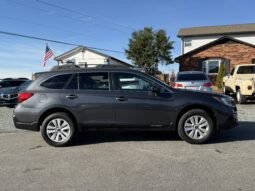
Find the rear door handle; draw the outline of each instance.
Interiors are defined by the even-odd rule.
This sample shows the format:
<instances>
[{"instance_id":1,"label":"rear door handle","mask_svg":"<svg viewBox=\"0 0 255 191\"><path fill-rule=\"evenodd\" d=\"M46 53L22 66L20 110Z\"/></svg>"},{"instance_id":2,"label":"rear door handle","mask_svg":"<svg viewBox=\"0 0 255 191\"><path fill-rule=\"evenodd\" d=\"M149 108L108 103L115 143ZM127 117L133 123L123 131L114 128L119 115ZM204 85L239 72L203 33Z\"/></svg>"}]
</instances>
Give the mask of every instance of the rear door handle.
<instances>
[{"instance_id":1,"label":"rear door handle","mask_svg":"<svg viewBox=\"0 0 255 191\"><path fill-rule=\"evenodd\" d=\"M128 98L121 96L120 97L116 97L116 100L121 101L127 101L128 99Z\"/></svg>"},{"instance_id":2,"label":"rear door handle","mask_svg":"<svg viewBox=\"0 0 255 191\"><path fill-rule=\"evenodd\" d=\"M70 94L72 95L67 95L66 98L69 99L77 99L79 97L76 95Z\"/></svg>"}]
</instances>

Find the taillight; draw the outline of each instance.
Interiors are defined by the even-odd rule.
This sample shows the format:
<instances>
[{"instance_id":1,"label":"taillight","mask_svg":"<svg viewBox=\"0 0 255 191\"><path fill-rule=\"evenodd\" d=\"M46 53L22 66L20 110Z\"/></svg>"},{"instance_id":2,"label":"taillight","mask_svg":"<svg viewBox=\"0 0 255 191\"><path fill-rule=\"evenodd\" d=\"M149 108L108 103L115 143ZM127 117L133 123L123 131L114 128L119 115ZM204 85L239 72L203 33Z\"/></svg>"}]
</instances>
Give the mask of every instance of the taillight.
<instances>
[{"instance_id":1,"label":"taillight","mask_svg":"<svg viewBox=\"0 0 255 191\"><path fill-rule=\"evenodd\" d=\"M173 85L174 88L178 88L183 87L183 85L179 83L174 82Z\"/></svg>"},{"instance_id":2,"label":"taillight","mask_svg":"<svg viewBox=\"0 0 255 191\"><path fill-rule=\"evenodd\" d=\"M203 86L206 87L210 87L214 85L210 82L206 83L204 83Z\"/></svg>"},{"instance_id":3,"label":"taillight","mask_svg":"<svg viewBox=\"0 0 255 191\"><path fill-rule=\"evenodd\" d=\"M21 103L27 100L33 96L33 93L27 92L22 92L18 94L18 103Z\"/></svg>"}]
</instances>

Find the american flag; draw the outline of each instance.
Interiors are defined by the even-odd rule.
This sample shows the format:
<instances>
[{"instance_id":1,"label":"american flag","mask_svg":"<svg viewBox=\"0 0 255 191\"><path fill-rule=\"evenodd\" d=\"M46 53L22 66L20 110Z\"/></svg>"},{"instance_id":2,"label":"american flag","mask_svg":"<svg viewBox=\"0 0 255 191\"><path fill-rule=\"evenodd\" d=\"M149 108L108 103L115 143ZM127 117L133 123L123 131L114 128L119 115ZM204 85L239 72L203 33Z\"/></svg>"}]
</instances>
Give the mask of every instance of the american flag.
<instances>
[{"instance_id":1,"label":"american flag","mask_svg":"<svg viewBox=\"0 0 255 191\"><path fill-rule=\"evenodd\" d=\"M45 65L48 59L54 55L52 51L49 47L47 43L46 45L46 49L45 54L43 61L43 65L45 68Z\"/></svg>"}]
</instances>

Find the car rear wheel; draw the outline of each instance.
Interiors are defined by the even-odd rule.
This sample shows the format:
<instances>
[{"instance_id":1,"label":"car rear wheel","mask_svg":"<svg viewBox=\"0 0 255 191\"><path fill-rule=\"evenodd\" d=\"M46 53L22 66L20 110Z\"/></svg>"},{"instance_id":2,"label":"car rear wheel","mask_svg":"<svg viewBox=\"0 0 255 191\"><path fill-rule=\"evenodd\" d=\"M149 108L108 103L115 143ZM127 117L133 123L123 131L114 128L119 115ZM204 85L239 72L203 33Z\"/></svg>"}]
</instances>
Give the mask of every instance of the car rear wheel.
<instances>
[{"instance_id":1,"label":"car rear wheel","mask_svg":"<svg viewBox=\"0 0 255 191\"><path fill-rule=\"evenodd\" d=\"M42 136L46 142L50 145L58 147L61 146L65 146L69 144L74 136L75 132L75 128L73 120L70 118L68 114L61 112L57 112L59 113L54 113L45 118L42 124L41 128L41 132Z\"/></svg>"},{"instance_id":2,"label":"car rear wheel","mask_svg":"<svg viewBox=\"0 0 255 191\"><path fill-rule=\"evenodd\" d=\"M214 125L213 121L211 117L206 111L199 109L193 109L183 114L180 119L178 125L178 133L181 138L187 142L193 144L200 144L205 143L212 137L214 130Z\"/></svg>"},{"instance_id":3,"label":"car rear wheel","mask_svg":"<svg viewBox=\"0 0 255 191\"><path fill-rule=\"evenodd\" d=\"M236 99L238 104L242 104L246 103L247 99L243 94L242 96L240 89L237 90Z\"/></svg>"}]
</instances>

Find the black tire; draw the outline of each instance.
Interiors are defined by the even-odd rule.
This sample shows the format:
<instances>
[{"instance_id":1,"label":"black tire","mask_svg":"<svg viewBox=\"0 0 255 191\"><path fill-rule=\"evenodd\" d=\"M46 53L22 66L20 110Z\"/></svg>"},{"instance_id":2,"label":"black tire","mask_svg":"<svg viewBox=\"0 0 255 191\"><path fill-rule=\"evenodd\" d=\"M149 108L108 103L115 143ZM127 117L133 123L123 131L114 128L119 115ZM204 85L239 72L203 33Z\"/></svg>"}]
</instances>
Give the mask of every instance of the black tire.
<instances>
[{"instance_id":1,"label":"black tire","mask_svg":"<svg viewBox=\"0 0 255 191\"><path fill-rule=\"evenodd\" d=\"M211 116L205 111L201 109L193 109L188 111L181 116L179 121L178 124L178 133L182 140L192 144L202 144L208 142L213 135L215 130L214 124ZM189 120L189 119L194 116L199 116L203 118L207 121L208 127L207 125L208 130L206 130L206 134L205 132L203 137L202 134L200 134L200 127L198 124L197 127L192 127L198 129L196 130L192 129L196 132L194 134L201 135L201 138L197 139L194 139L189 136L185 131L184 124L185 126L185 122ZM195 131L199 131L198 133ZM190 133L192 131L191 129Z\"/></svg>"},{"instance_id":2,"label":"black tire","mask_svg":"<svg viewBox=\"0 0 255 191\"><path fill-rule=\"evenodd\" d=\"M74 122L70 116L66 113L62 112L59 112L51 114L44 119L40 130L41 130L41 134L43 138L49 145L57 147L66 146L71 143L71 142L74 137L76 130L74 123ZM60 118L64 124L63 120L64 121L69 125L68 128L68 134L67 132L63 132L59 126L59 130L55 130L55 139L58 135L60 137L59 133L62 136L67 134L63 134L66 133L69 135L65 137L67 138L66 139L62 139L62 141L58 142L51 139L47 133L47 126L51 124L55 124L52 122L55 120L59 120ZM67 127L62 127L65 128ZM54 134L53 132L52 135Z\"/></svg>"},{"instance_id":3,"label":"black tire","mask_svg":"<svg viewBox=\"0 0 255 191\"><path fill-rule=\"evenodd\" d=\"M236 100L238 104L245 104L247 100L246 96L242 95L240 89L238 89L236 95Z\"/></svg>"},{"instance_id":4,"label":"black tire","mask_svg":"<svg viewBox=\"0 0 255 191\"><path fill-rule=\"evenodd\" d=\"M230 95L230 93L227 89L224 83L223 85L223 93L226 95Z\"/></svg>"}]
</instances>

